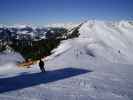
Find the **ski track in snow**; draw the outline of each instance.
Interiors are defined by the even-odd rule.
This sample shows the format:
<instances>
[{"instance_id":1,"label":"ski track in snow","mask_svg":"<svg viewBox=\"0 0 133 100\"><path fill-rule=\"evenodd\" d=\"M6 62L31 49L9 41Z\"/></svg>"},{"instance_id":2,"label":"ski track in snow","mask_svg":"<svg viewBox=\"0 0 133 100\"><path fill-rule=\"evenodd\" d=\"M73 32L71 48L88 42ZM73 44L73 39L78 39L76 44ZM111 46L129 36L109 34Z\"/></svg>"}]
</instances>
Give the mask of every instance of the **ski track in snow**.
<instances>
[{"instance_id":1,"label":"ski track in snow","mask_svg":"<svg viewBox=\"0 0 133 100\"><path fill-rule=\"evenodd\" d=\"M45 59L46 63L46 70L48 71L44 76L40 72L38 65L32 65L32 68L26 69L22 68L18 68L13 64L11 67L7 68L6 65L1 65L0 67L5 68L4 70L0 70L0 83L1 81L0 88L0 100L59 100L133 100L133 65L132 61L133 55L132 51L133 49L132 45L133 43L133 39L132 35L133 30L133 26L126 22L121 22L112 24L108 24L100 21L95 22L89 21L83 24L79 30L80 34L79 38L62 41L61 45L57 49L53 50L53 54ZM13 89L10 91L4 91L8 83L3 84L3 82L1 80L10 81L9 88ZM73 74L73 70L80 69L77 73ZM70 68L74 69L70 71L70 73L65 70ZM82 70L85 70L89 72L83 73L79 72ZM12 88L13 87L17 87L19 89ZM120 53L117 51L120 50ZM18 82L18 87L17 85Z\"/></svg>"}]
</instances>

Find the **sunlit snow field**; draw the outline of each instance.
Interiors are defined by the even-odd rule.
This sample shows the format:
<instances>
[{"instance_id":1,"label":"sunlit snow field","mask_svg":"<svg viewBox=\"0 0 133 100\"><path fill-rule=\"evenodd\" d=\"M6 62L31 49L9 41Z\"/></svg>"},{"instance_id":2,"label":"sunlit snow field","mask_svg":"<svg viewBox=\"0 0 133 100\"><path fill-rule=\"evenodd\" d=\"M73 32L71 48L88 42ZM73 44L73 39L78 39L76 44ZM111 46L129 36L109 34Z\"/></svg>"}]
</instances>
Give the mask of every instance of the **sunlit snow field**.
<instances>
[{"instance_id":1,"label":"sunlit snow field","mask_svg":"<svg viewBox=\"0 0 133 100\"><path fill-rule=\"evenodd\" d=\"M45 61L46 73L41 73L38 64L33 65L28 69L22 68L18 68L15 63L24 59L17 53L13 54L14 55L6 53L3 57L3 54L0 55L0 100L133 100L133 24L126 21L115 22L93 21L87 21L79 28L80 37L63 41L61 43L57 48L52 51L52 55L47 57L44 61Z\"/></svg>"}]
</instances>

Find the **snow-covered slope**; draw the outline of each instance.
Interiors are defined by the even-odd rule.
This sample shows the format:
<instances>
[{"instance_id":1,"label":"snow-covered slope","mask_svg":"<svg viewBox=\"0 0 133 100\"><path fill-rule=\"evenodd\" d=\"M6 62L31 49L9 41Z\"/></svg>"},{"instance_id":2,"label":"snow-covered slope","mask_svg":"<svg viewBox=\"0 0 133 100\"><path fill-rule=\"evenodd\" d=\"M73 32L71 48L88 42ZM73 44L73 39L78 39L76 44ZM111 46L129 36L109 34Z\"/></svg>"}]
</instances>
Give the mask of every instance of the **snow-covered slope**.
<instances>
[{"instance_id":1,"label":"snow-covered slope","mask_svg":"<svg viewBox=\"0 0 133 100\"><path fill-rule=\"evenodd\" d=\"M95 53L93 54L96 56L104 57L106 59L113 62L132 63L133 55L133 25L128 22L128 21L112 22L94 21L89 21L84 24L83 25L80 29L80 35L79 40L83 42L84 42L85 45L87 49L88 49Z\"/></svg>"},{"instance_id":2,"label":"snow-covered slope","mask_svg":"<svg viewBox=\"0 0 133 100\"><path fill-rule=\"evenodd\" d=\"M3 69L5 69L6 66L5 65L15 64L14 65L14 66L18 63L25 61L24 60L24 59L19 53L15 52L8 52L4 51L6 52L0 53L0 70ZM13 66L12 68L14 68ZM4 66L4 67L3 68L3 66Z\"/></svg>"},{"instance_id":3,"label":"snow-covered slope","mask_svg":"<svg viewBox=\"0 0 133 100\"><path fill-rule=\"evenodd\" d=\"M80 35L78 38L70 39L61 42L61 43L57 48L52 51L53 54L45 59L46 68L47 72L43 74L44 73L39 73L40 71L37 64L33 65L30 69L16 69L16 71L9 70L3 71L0 75L0 99L9 100L7 99L14 100L30 100L28 99L37 100L133 100L133 62L132 64L133 54L132 52L133 48L133 39L132 35L133 29L133 25L127 21L115 22L91 21L87 21L80 27L79 31ZM8 71L8 76L7 74Z\"/></svg>"},{"instance_id":4,"label":"snow-covered slope","mask_svg":"<svg viewBox=\"0 0 133 100\"><path fill-rule=\"evenodd\" d=\"M63 84L68 84L63 87L69 87L69 91L76 92L75 97L76 97L80 100L84 99L85 100L132 100L133 98L133 80L132 76L133 74L133 65L132 61L133 57L133 51L132 53L133 48L132 46L133 40L132 35L133 29L133 25L127 21L115 22L115 23L110 22L96 21L88 21L81 26L79 30L80 36L77 38L63 41L59 47L57 49L53 50L53 55L52 55L47 58L48 62L48 66L53 66L56 68L62 68L62 66L67 67L80 68L89 70L93 72L91 72L82 76L82 75L78 77L75 79L73 78L68 81L64 81ZM72 88L76 89L72 91L71 88ZM68 90L62 90L66 92ZM74 86L71 84L75 84ZM78 84L77 86L75 85ZM72 94L74 93L69 93Z\"/></svg>"},{"instance_id":5,"label":"snow-covered slope","mask_svg":"<svg viewBox=\"0 0 133 100\"><path fill-rule=\"evenodd\" d=\"M57 50L63 47L66 49L69 47L75 47L76 44L77 46L78 51L82 51L86 53L86 55L90 56L94 58L101 58L109 61L115 63L132 63L133 55L133 35L133 24L127 21L113 22L95 21L91 20L84 23L79 29L79 34L80 34L78 38L69 41L68 39L67 43L61 44L58 49L55 51L56 50L52 51L55 52L54 55L63 50ZM69 45L67 44L71 41L72 41Z\"/></svg>"}]
</instances>

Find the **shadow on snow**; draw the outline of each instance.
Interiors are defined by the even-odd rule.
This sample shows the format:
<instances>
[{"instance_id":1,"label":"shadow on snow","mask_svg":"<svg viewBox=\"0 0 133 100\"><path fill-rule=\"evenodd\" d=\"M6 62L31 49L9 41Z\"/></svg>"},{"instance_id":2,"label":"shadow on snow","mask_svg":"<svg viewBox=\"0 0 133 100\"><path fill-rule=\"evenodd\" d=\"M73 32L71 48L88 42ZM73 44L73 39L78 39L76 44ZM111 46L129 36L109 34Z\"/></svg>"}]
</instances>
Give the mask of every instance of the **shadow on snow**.
<instances>
[{"instance_id":1,"label":"shadow on snow","mask_svg":"<svg viewBox=\"0 0 133 100\"><path fill-rule=\"evenodd\" d=\"M83 69L71 68L63 68L65 69L61 69L50 71L48 71L44 73L38 73L26 74L22 75L24 74L18 76L6 78L0 78L0 93L2 93L15 90L26 88L37 85L41 84L45 84L47 83L56 81L61 80L67 78L68 78L82 74L89 73L87 72L91 72L93 71Z\"/></svg>"}]
</instances>

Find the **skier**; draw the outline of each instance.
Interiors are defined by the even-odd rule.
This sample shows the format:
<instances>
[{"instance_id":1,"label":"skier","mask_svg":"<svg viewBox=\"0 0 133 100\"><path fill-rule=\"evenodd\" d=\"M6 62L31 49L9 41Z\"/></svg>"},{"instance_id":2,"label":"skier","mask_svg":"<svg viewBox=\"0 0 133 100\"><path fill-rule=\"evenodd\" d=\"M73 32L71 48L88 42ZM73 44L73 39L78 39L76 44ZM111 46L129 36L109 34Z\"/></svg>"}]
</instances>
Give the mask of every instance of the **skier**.
<instances>
[{"instance_id":1,"label":"skier","mask_svg":"<svg viewBox=\"0 0 133 100\"><path fill-rule=\"evenodd\" d=\"M45 72L44 63L40 58L39 64L40 70L43 72Z\"/></svg>"}]
</instances>

